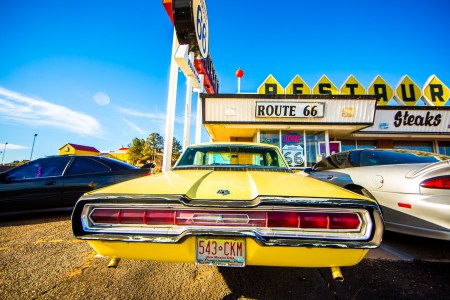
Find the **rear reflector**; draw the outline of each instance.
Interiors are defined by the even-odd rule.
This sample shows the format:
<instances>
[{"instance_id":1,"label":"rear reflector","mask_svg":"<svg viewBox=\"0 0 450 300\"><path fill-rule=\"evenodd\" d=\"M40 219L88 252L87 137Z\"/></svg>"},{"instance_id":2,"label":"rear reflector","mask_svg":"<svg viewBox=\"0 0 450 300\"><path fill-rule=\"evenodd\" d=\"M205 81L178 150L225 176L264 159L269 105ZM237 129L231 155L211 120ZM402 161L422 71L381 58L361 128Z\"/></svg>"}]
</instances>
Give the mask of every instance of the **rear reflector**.
<instances>
[{"instance_id":1,"label":"rear reflector","mask_svg":"<svg viewBox=\"0 0 450 300\"><path fill-rule=\"evenodd\" d=\"M411 209L412 207L412 205L407 203L398 203L398 205L399 207Z\"/></svg>"},{"instance_id":2,"label":"rear reflector","mask_svg":"<svg viewBox=\"0 0 450 300\"><path fill-rule=\"evenodd\" d=\"M358 213L320 212L310 212L306 211L296 212L262 211L234 211L172 210L168 209L164 210L144 209L126 209L94 208L90 216L93 223L106 225L115 224L150 225L179 226L202 226L225 227L250 227L283 228L315 229L358 230L362 224L361 218Z\"/></svg>"},{"instance_id":3,"label":"rear reflector","mask_svg":"<svg viewBox=\"0 0 450 300\"><path fill-rule=\"evenodd\" d=\"M424 181L420 184L420 186L426 188L445 189L450 189L450 176L439 176L441 177L436 177L428 179Z\"/></svg>"}]
</instances>

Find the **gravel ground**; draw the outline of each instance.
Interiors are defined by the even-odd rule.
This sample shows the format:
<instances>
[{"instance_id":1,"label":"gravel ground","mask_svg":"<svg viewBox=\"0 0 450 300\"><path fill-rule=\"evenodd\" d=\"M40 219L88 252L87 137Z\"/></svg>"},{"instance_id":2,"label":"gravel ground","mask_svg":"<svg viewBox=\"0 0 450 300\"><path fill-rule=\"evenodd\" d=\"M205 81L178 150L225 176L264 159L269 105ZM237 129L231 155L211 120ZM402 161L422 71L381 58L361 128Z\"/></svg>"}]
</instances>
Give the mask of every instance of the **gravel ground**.
<instances>
[{"instance_id":1,"label":"gravel ground","mask_svg":"<svg viewBox=\"0 0 450 300\"><path fill-rule=\"evenodd\" d=\"M366 259L356 266L341 268L345 278L344 282L333 282L329 268L286 268L266 267L220 268L171 263L123 260L116 269L107 269L108 259L96 256L87 243L73 238L70 225L70 214L59 213L42 216L32 216L11 218L0 220L0 299L297 299L301 298L336 299L450 299L450 264L415 261L398 261L371 259Z\"/></svg>"}]
</instances>

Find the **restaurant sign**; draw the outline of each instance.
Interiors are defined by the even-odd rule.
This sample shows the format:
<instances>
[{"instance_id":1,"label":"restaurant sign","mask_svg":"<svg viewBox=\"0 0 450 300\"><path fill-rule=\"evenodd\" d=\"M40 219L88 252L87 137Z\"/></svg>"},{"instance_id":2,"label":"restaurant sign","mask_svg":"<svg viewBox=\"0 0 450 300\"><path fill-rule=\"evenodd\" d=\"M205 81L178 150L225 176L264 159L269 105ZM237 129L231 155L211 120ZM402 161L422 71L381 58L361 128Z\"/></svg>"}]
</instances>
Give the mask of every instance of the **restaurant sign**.
<instances>
[{"instance_id":1,"label":"restaurant sign","mask_svg":"<svg viewBox=\"0 0 450 300\"><path fill-rule=\"evenodd\" d=\"M311 102L277 101L256 101L256 117L261 118L265 117L270 118L276 117L289 118L323 118L324 114L325 104L322 102Z\"/></svg>"},{"instance_id":2,"label":"restaurant sign","mask_svg":"<svg viewBox=\"0 0 450 300\"><path fill-rule=\"evenodd\" d=\"M326 75L322 76L311 89L302 78L297 74L285 89L271 74L266 79L260 86L257 91L258 94L282 94L305 95L348 95L352 96L363 95L371 95L376 97L377 101L377 106L387 106L389 102L393 99L400 105L405 106L415 106L421 99L426 106L445 106L450 96L450 89L434 75L430 76L421 89L408 75L403 76L398 84L392 89L381 76L377 75L367 89L352 75L347 78L339 89Z\"/></svg>"},{"instance_id":3,"label":"restaurant sign","mask_svg":"<svg viewBox=\"0 0 450 300\"><path fill-rule=\"evenodd\" d=\"M378 109L373 125L364 129L360 130L360 132L367 132L406 133L450 133L450 110L444 110L416 109L412 110L408 109L396 109L382 110Z\"/></svg>"}]
</instances>

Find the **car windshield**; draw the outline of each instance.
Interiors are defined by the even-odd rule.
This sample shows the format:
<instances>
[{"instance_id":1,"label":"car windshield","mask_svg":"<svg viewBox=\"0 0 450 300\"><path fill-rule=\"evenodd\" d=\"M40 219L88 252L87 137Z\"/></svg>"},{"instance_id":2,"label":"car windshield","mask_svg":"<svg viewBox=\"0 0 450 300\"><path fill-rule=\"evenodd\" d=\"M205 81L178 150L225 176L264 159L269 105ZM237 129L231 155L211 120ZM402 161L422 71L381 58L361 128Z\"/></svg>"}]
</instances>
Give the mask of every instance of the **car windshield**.
<instances>
[{"instance_id":1,"label":"car windshield","mask_svg":"<svg viewBox=\"0 0 450 300\"><path fill-rule=\"evenodd\" d=\"M399 164L429 163L431 163L442 161L449 160L450 158L449 156L440 155L432 153L417 151L406 150L388 151L378 150L380 151L372 150L368 150L364 151L361 151L360 164L362 166L386 165Z\"/></svg>"},{"instance_id":2,"label":"car windshield","mask_svg":"<svg viewBox=\"0 0 450 300\"><path fill-rule=\"evenodd\" d=\"M234 166L241 166L261 168L278 168L289 169L278 150L275 147L248 145L227 145L221 144L219 145L198 145L188 147L181 156L174 169L187 167Z\"/></svg>"}]
</instances>

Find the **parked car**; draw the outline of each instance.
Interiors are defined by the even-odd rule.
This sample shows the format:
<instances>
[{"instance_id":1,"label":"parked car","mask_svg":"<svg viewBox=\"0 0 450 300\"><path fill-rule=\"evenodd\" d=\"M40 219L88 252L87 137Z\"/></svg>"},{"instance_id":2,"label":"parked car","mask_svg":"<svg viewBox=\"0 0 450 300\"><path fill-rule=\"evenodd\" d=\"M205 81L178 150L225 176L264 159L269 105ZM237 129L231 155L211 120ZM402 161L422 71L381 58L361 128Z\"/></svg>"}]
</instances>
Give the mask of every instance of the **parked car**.
<instances>
[{"instance_id":1,"label":"parked car","mask_svg":"<svg viewBox=\"0 0 450 300\"><path fill-rule=\"evenodd\" d=\"M0 174L0 214L4 215L37 210L72 209L74 205L81 195L92 190L148 174L148 170L139 168L116 160L98 156L53 156L34 160L1 173Z\"/></svg>"},{"instance_id":2,"label":"parked car","mask_svg":"<svg viewBox=\"0 0 450 300\"><path fill-rule=\"evenodd\" d=\"M450 157L431 153L407 150L381 149L364 149L362 150L353 150L337 153L325 158L310 169L305 170L310 176L336 185L364 195L378 201L382 209L385 222L386 230L394 231L407 234L439 239L450 240Z\"/></svg>"},{"instance_id":3,"label":"parked car","mask_svg":"<svg viewBox=\"0 0 450 300\"><path fill-rule=\"evenodd\" d=\"M312 178L296 175L289 168L278 147L253 143L207 143L188 146L171 171L125 182L86 194L77 202L72 215L73 234L78 238L87 241L101 255L110 257L116 261L120 258L178 262L188 262L205 265L241 267L248 265L316 267L356 265L369 250L379 246L382 238L383 224L378 204L373 200Z\"/></svg>"}]
</instances>

